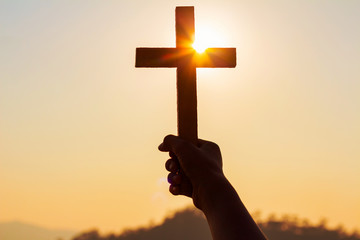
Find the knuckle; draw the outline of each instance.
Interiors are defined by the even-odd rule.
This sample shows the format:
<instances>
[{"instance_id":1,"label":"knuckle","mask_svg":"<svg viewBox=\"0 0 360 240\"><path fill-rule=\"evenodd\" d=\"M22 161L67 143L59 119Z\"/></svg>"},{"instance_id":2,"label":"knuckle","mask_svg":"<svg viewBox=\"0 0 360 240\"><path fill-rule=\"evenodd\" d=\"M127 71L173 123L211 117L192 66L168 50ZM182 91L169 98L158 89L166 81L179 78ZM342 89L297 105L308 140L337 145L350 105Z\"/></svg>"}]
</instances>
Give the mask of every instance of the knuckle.
<instances>
[{"instance_id":1,"label":"knuckle","mask_svg":"<svg viewBox=\"0 0 360 240\"><path fill-rule=\"evenodd\" d=\"M174 175L173 173L169 173L167 179L168 183L172 184L173 183L173 179Z\"/></svg>"},{"instance_id":2,"label":"knuckle","mask_svg":"<svg viewBox=\"0 0 360 240\"><path fill-rule=\"evenodd\" d=\"M179 187L174 185L170 185L169 189L170 193L172 193L174 195L179 195L180 194L180 190Z\"/></svg>"},{"instance_id":3,"label":"knuckle","mask_svg":"<svg viewBox=\"0 0 360 240\"><path fill-rule=\"evenodd\" d=\"M166 170L170 171L171 170L170 166L171 168L171 159L170 159L166 161L165 166Z\"/></svg>"},{"instance_id":4,"label":"knuckle","mask_svg":"<svg viewBox=\"0 0 360 240\"><path fill-rule=\"evenodd\" d=\"M170 142L171 141L171 137L172 138L175 136L170 134L166 136L165 136L163 141L165 144Z\"/></svg>"},{"instance_id":5,"label":"knuckle","mask_svg":"<svg viewBox=\"0 0 360 240\"><path fill-rule=\"evenodd\" d=\"M215 150L220 150L219 146L217 146L219 145L213 142L208 142L209 146Z\"/></svg>"}]
</instances>

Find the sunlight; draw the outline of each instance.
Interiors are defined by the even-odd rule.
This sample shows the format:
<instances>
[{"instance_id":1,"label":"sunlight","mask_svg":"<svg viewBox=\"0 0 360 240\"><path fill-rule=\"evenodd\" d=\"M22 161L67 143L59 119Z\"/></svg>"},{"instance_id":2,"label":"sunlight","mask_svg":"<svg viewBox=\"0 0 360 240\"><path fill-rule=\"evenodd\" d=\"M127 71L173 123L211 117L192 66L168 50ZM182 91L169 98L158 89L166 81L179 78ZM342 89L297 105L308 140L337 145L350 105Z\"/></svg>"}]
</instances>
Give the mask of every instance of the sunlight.
<instances>
[{"instance_id":1,"label":"sunlight","mask_svg":"<svg viewBox=\"0 0 360 240\"><path fill-rule=\"evenodd\" d=\"M196 29L195 34L195 40L192 46L198 53L204 53L207 48L219 46L223 42L219 34L218 34L212 30L202 27L200 27Z\"/></svg>"},{"instance_id":2,"label":"sunlight","mask_svg":"<svg viewBox=\"0 0 360 240\"><path fill-rule=\"evenodd\" d=\"M207 45L198 41L195 41L192 46L195 50L195 51L199 53L203 53L208 47Z\"/></svg>"}]
</instances>

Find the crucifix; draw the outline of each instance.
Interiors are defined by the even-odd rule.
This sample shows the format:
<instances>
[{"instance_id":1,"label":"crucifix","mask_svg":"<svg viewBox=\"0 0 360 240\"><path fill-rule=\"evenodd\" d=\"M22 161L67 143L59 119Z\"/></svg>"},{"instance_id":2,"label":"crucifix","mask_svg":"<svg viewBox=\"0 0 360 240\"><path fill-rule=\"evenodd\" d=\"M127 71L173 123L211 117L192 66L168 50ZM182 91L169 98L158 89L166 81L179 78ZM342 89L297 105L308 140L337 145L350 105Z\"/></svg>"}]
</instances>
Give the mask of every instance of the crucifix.
<instances>
[{"instance_id":1,"label":"crucifix","mask_svg":"<svg viewBox=\"0 0 360 240\"><path fill-rule=\"evenodd\" d=\"M170 68L174 67L177 68L177 96L178 128L178 135L182 138L191 142L196 145L198 137L197 128L197 105L196 82L196 68L213 68L217 67L226 68L234 68L236 65L236 48L207 48L204 53L197 53L193 47L195 30L194 17L194 7L176 7L175 13L176 27L176 48L136 48L136 67L154 68L161 67Z\"/></svg>"}]
</instances>

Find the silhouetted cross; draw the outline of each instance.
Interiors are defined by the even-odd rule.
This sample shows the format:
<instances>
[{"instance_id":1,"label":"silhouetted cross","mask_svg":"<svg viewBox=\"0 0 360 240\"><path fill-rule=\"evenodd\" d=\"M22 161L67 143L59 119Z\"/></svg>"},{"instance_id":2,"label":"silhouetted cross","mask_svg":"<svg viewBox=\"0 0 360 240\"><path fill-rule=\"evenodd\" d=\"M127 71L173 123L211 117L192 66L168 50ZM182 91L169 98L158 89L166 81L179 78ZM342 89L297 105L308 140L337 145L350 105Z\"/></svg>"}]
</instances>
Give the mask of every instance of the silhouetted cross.
<instances>
[{"instance_id":1,"label":"silhouetted cross","mask_svg":"<svg viewBox=\"0 0 360 240\"><path fill-rule=\"evenodd\" d=\"M194 7L176 7L176 48L136 48L136 67L177 67L177 94L178 116L178 135L184 139L188 140L197 145L197 108L196 85L196 68L212 68L217 67L228 68L232 68L236 66L236 48L209 48L203 53L197 53L192 46L194 39L195 26L194 25Z\"/></svg>"}]
</instances>

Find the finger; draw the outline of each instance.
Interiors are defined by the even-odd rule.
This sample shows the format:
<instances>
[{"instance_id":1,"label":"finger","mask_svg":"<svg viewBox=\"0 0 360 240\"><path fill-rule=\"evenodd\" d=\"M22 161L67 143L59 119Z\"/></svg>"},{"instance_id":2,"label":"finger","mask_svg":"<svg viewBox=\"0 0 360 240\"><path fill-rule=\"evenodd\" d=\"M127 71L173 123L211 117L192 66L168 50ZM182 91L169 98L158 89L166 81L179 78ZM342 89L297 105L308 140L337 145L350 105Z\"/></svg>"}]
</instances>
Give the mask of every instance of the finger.
<instances>
[{"instance_id":1,"label":"finger","mask_svg":"<svg viewBox=\"0 0 360 240\"><path fill-rule=\"evenodd\" d=\"M177 174L173 176L172 181L175 185L176 184L180 185L182 182L182 176L179 174Z\"/></svg>"},{"instance_id":2,"label":"finger","mask_svg":"<svg viewBox=\"0 0 360 240\"><path fill-rule=\"evenodd\" d=\"M192 197L192 192L193 190L192 185L190 181L187 177L188 176L184 175L181 171L175 175L177 176L172 178L173 183L172 181L171 185L176 186L179 188L178 195L184 195L190 197Z\"/></svg>"},{"instance_id":3,"label":"finger","mask_svg":"<svg viewBox=\"0 0 360 240\"><path fill-rule=\"evenodd\" d=\"M164 143L162 143L158 146L158 150L164 152L168 151L170 150L166 150L164 146Z\"/></svg>"},{"instance_id":4,"label":"finger","mask_svg":"<svg viewBox=\"0 0 360 240\"><path fill-rule=\"evenodd\" d=\"M159 146L158 148L159 150L164 152L171 151L171 150L168 144L166 143L169 141L169 137L170 139L173 138L177 138L176 136L172 135L167 135L163 140L163 141ZM170 141L172 141L171 139Z\"/></svg>"},{"instance_id":5,"label":"finger","mask_svg":"<svg viewBox=\"0 0 360 240\"><path fill-rule=\"evenodd\" d=\"M180 184L171 184L169 187L169 191L174 195L182 195L187 196L191 198L192 196L192 190L193 192L192 185L187 181L182 181L182 183Z\"/></svg>"},{"instance_id":6,"label":"finger","mask_svg":"<svg viewBox=\"0 0 360 240\"><path fill-rule=\"evenodd\" d=\"M168 183L172 184L172 179L175 174L176 173L169 173L167 177L167 179Z\"/></svg>"},{"instance_id":7,"label":"finger","mask_svg":"<svg viewBox=\"0 0 360 240\"><path fill-rule=\"evenodd\" d=\"M180 187L177 185L170 185L169 188L170 193L172 193L174 195L180 195Z\"/></svg>"},{"instance_id":8,"label":"finger","mask_svg":"<svg viewBox=\"0 0 360 240\"><path fill-rule=\"evenodd\" d=\"M179 164L177 160L170 158L172 159L167 160L165 164L166 171L167 169L168 171L173 173L177 173L179 170L180 169Z\"/></svg>"},{"instance_id":9,"label":"finger","mask_svg":"<svg viewBox=\"0 0 360 240\"><path fill-rule=\"evenodd\" d=\"M173 160L171 159L170 159L166 161L165 165L165 169L170 172L172 172L170 167Z\"/></svg>"},{"instance_id":10,"label":"finger","mask_svg":"<svg viewBox=\"0 0 360 240\"><path fill-rule=\"evenodd\" d=\"M176 139L177 137L173 135L167 135L164 139L162 143L160 144L158 148L161 151L165 151L163 152L170 151L171 151L171 149L169 143L170 142L177 141L173 139Z\"/></svg>"},{"instance_id":11,"label":"finger","mask_svg":"<svg viewBox=\"0 0 360 240\"><path fill-rule=\"evenodd\" d=\"M191 155L193 152L198 150L196 146L189 142L177 136L171 135L167 135L164 139L163 143L159 145L159 150L162 151L169 151L173 153L174 155L178 157Z\"/></svg>"},{"instance_id":12,"label":"finger","mask_svg":"<svg viewBox=\"0 0 360 240\"><path fill-rule=\"evenodd\" d=\"M174 184L178 185L182 183L182 179L181 175L173 173L169 173L168 176L168 181L170 184Z\"/></svg>"}]
</instances>

